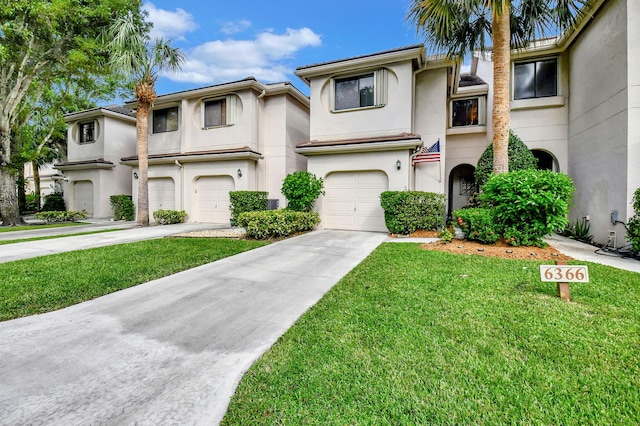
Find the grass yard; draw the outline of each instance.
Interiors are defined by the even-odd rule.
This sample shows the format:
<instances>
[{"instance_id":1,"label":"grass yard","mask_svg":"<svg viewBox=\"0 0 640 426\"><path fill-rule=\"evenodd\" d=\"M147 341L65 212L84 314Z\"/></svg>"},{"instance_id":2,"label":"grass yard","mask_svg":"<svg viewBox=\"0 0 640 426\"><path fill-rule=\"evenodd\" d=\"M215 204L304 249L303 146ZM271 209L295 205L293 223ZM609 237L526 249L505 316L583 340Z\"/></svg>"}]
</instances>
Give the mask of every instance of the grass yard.
<instances>
[{"instance_id":1,"label":"grass yard","mask_svg":"<svg viewBox=\"0 0 640 426\"><path fill-rule=\"evenodd\" d=\"M78 233L55 235L38 237L18 239L12 240L0 240L0 245L4 245L25 242L37 241L67 237L87 235L103 233L123 230L123 228L114 228L112 229L108 229L96 231L82 232Z\"/></svg>"},{"instance_id":2,"label":"grass yard","mask_svg":"<svg viewBox=\"0 0 640 426\"><path fill-rule=\"evenodd\" d=\"M6 227L0 226L0 233L20 231L41 229L54 228L73 226L85 225L88 223L78 222L66 222L64 223L51 224L41 225L27 225L10 227Z\"/></svg>"},{"instance_id":3,"label":"grass yard","mask_svg":"<svg viewBox=\"0 0 640 426\"><path fill-rule=\"evenodd\" d=\"M52 311L159 278L265 245L266 242L207 238L172 238L154 240L76 251L0 264L0 321Z\"/></svg>"},{"instance_id":4,"label":"grass yard","mask_svg":"<svg viewBox=\"0 0 640 426\"><path fill-rule=\"evenodd\" d=\"M562 302L556 295L555 283L541 283L538 265L545 262L506 260L421 250L417 244L383 244L312 308L247 372L232 400L223 424L407 425L412 424L554 424L573 425L596 424L637 425L640 421L640 275L589 263L590 284L571 284L572 303Z\"/></svg>"}]
</instances>

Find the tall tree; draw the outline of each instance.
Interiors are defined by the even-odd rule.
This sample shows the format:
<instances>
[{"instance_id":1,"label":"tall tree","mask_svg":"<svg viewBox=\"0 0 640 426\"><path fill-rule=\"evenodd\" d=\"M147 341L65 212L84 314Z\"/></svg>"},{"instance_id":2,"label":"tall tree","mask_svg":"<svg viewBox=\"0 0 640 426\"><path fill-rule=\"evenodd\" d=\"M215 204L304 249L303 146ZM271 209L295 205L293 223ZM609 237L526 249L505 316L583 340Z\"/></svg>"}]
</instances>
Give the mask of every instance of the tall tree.
<instances>
[{"instance_id":1,"label":"tall tree","mask_svg":"<svg viewBox=\"0 0 640 426\"><path fill-rule=\"evenodd\" d=\"M177 48L171 47L171 40L166 41L160 38L150 42L148 26L135 15L129 14L120 17L106 33L109 48L112 53L110 64L114 70L127 76L132 82L137 103L137 146L139 171L138 176L138 197L137 222L138 226L149 226L148 178L148 124L149 112L158 96L154 86L161 71L178 71L184 61L184 56Z\"/></svg>"},{"instance_id":2,"label":"tall tree","mask_svg":"<svg viewBox=\"0 0 640 426\"><path fill-rule=\"evenodd\" d=\"M36 82L44 86L58 77L67 75L100 76L107 70L99 64L110 56L98 37L104 29L110 25L114 17L129 13L140 14L140 0L1 0L0 5L0 210L4 225L15 225L21 223L17 199L16 178L18 166L14 161L17 142L12 137L26 97L30 92L35 100L40 99L33 87Z\"/></svg>"},{"instance_id":3,"label":"tall tree","mask_svg":"<svg viewBox=\"0 0 640 426\"><path fill-rule=\"evenodd\" d=\"M412 0L411 7L408 18L424 36L428 45L436 51L444 51L451 57L463 58L468 54L476 51L487 52L487 39L491 37L493 44L494 81L493 86L494 93L492 119L494 160L494 173L503 173L508 171L508 144L510 124L510 93L509 88L511 65L511 48L524 48L536 39L560 33L574 27L595 0Z\"/></svg>"}]
</instances>

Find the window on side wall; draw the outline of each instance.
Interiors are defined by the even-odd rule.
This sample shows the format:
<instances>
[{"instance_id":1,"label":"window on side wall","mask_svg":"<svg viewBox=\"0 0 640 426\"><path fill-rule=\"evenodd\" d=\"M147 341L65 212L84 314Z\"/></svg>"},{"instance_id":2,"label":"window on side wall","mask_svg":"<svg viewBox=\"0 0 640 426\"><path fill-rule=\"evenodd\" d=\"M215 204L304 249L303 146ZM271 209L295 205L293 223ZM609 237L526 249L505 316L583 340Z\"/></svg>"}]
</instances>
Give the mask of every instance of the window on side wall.
<instances>
[{"instance_id":1,"label":"window on side wall","mask_svg":"<svg viewBox=\"0 0 640 426\"><path fill-rule=\"evenodd\" d=\"M89 121L91 122L79 123L79 139L80 143L91 143L95 142L96 138L95 125L95 121Z\"/></svg>"},{"instance_id":2,"label":"window on side wall","mask_svg":"<svg viewBox=\"0 0 640 426\"><path fill-rule=\"evenodd\" d=\"M203 128L210 128L230 125L235 124L236 118L236 97L232 95L222 98L212 99L203 101Z\"/></svg>"},{"instance_id":3,"label":"window on side wall","mask_svg":"<svg viewBox=\"0 0 640 426\"><path fill-rule=\"evenodd\" d=\"M153 111L153 133L158 133L174 131L178 130L178 106L156 110Z\"/></svg>"},{"instance_id":4,"label":"window on side wall","mask_svg":"<svg viewBox=\"0 0 640 426\"><path fill-rule=\"evenodd\" d=\"M450 127L479 126L486 125L486 97L482 96L462 99L455 99L451 101L451 106Z\"/></svg>"},{"instance_id":5,"label":"window on side wall","mask_svg":"<svg viewBox=\"0 0 640 426\"><path fill-rule=\"evenodd\" d=\"M514 100L557 96L558 92L558 62L557 58L551 58L536 61L517 63L514 64Z\"/></svg>"},{"instance_id":6,"label":"window on side wall","mask_svg":"<svg viewBox=\"0 0 640 426\"><path fill-rule=\"evenodd\" d=\"M382 106L385 104L386 90L386 70L382 69L370 73L354 76L335 78L333 86L334 111L348 110L353 109L377 106Z\"/></svg>"}]
</instances>

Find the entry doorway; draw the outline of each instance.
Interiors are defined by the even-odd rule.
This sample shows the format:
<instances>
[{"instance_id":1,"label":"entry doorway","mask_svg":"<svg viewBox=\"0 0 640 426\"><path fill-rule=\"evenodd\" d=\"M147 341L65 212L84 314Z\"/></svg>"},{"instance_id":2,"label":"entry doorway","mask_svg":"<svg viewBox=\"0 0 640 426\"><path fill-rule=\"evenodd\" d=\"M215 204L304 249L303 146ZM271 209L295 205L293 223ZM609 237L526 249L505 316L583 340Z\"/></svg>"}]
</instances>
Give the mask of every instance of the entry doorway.
<instances>
[{"instance_id":1,"label":"entry doorway","mask_svg":"<svg viewBox=\"0 0 640 426\"><path fill-rule=\"evenodd\" d=\"M468 164L462 164L453 168L449 176L448 201L448 217L451 217L453 211L460 208L467 206L470 197L479 190L478 189L475 180L475 167Z\"/></svg>"}]
</instances>

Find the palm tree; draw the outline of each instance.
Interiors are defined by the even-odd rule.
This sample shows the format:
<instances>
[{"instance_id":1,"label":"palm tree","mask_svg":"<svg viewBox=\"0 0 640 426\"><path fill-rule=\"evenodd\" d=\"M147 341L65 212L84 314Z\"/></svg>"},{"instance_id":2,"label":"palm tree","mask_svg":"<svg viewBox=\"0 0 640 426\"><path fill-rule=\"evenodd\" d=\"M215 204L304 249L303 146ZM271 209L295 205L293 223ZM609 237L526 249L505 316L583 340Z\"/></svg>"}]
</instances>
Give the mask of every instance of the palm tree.
<instances>
[{"instance_id":1,"label":"palm tree","mask_svg":"<svg viewBox=\"0 0 640 426\"><path fill-rule=\"evenodd\" d=\"M160 38L151 43L148 35L149 25L139 20L131 13L118 18L106 33L110 55L110 64L116 72L122 73L130 79L133 85L137 104L137 145L139 169L138 177L138 203L137 222L138 226L149 226L148 177L148 122L149 112L158 95L155 90L155 84L160 72L166 70L174 72L179 70L185 58L179 49L171 47L171 40L166 41Z\"/></svg>"},{"instance_id":2,"label":"palm tree","mask_svg":"<svg viewBox=\"0 0 640 426\"><path fill-rule=\"evenodd\" d=\"M408 18L424 36L426 43L436 50L445 50L448 56L462 58L467 54L476 51L486 52L487 48L487 38L491 36L493 47L494 79L493 83L494 95L492 124L493 128L494 173L508 172L508 145L510 122L510 92L511 48L523 48L535 40L553 32L557 33L571 29L578 23L595 0L412 0L411 7Z\"/></svg>"}]
</instances>

